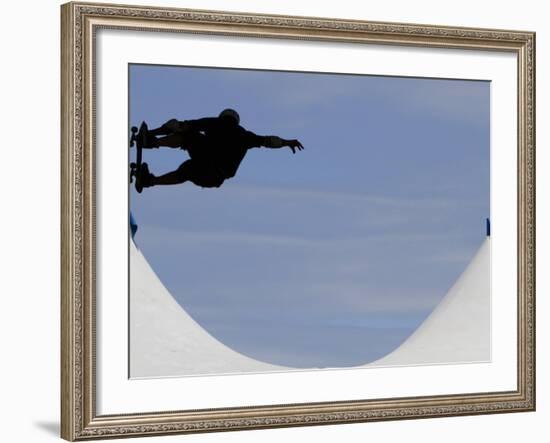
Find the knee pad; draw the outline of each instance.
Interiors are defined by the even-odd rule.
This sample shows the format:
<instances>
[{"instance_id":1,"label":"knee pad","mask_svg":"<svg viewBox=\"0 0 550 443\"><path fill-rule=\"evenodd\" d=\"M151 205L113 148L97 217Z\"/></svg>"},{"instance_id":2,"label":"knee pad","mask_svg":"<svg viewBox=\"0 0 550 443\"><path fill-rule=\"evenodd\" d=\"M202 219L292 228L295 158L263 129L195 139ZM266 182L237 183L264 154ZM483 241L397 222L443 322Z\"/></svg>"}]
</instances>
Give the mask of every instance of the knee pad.
<instances>
[{"instance_id":1,"label":"knee pad","mask_svg":"<svg viewBox=\"0 0 550 443\"><path fill-rule=\"evenodd\" d=\"M179 121L175 119L171 119L162 125L162 128L166 131L173 133L178 131L180 126Z\"/></svg>"}]
</instances>

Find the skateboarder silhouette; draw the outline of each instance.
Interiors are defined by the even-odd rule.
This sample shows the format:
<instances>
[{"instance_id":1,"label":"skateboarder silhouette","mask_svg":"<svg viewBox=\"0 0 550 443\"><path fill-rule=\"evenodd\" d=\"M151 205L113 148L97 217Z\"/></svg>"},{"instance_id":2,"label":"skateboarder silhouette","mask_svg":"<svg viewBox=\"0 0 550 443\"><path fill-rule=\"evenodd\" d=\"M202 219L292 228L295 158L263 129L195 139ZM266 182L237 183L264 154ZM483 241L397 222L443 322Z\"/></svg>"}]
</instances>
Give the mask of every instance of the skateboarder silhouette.
<instances>
[{"instance_id":1,"label":"skateboarder silhouette","mask_svg":"<svg viewBox=\"0 0 550 443\"><path fill-rule=\"evenodd\" d=\"M216 117L210 117L193 120L180 121L173 119L168 121L158 128L149 131L144 122L136 135L137 128L133 128L134 134L131 141L138 139L138 155L142 149L152 149L162 147L180 148L187 151L190 158L184 162L175 170L157 177L149 172L147 163L141 163L141 154L137 164L133 164L133 173L136 177L136 189L140 192L144 188L160 185L171 185L183 183L189 181L201 187L209 188L220 187L226 179L233 178L248 150L255 147L264 147L276 149L285 147L289 147L293 152L304 149L302 144L296 139L287 140L276 136L260 136L241 127L239 114L234 109L225 109Z\"/></svg>"}]
</instances>

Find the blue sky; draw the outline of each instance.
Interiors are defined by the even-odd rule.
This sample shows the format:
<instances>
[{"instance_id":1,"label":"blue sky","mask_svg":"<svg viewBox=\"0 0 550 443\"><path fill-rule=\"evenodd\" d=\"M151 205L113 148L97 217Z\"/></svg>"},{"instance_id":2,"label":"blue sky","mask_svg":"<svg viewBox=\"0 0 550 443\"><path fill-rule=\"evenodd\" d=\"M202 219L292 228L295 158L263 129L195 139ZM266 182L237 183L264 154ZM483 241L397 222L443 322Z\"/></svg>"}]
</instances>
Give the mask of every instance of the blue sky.
<instances>
[{"instance_id":1,"label":"blue sky","mask_svg":"<svg viewBox=\"0 0 550 443\"><path fill-rule=\"evenodd\" d=\"M183 120L215 115L230 106L241 114L241 125L258 134L300 139L306 150L293 155L290 150L253 149L247 154L236 176L217 189L203 189L191 184L146 189L141 195L131 191L130 206L139 226L136 242L157 274L184 309L216 338L242 353L267 362L298 367L351 366L375 360L393 350L423 321L464 269L485 237L485 217L489 217L489 156L490 82L471 81L137 65L130 65L130 122L137 126L143 119L153 128L172 118ZM172 170L188 158L184 151L167 148L144 152L144 159L156 175Z\"/></svg>"}]
</instances>

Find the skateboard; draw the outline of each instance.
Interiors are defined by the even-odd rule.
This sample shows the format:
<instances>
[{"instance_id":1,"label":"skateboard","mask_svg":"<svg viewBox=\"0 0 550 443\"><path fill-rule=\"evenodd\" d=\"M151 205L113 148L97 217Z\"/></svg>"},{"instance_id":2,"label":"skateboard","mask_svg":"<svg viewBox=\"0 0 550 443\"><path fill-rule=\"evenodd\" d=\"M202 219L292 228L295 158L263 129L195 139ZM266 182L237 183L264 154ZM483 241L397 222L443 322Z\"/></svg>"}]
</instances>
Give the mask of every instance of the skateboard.
<instances>
[{"instance_id":1,"label":"skateboard","mask_svg":"<svg viewBox=\"0 0 550 443\"><path fill-rule=\"evenodd\" d=\"M140 177L142 174L142 169L147 169L147 164L142 162L142 152L147 140L148 128L146 123L142 122L139 130L135 125L131 129L132 134L130 140L130 147L136 146L136 161L130 163L130 184L135 180L135 187L137 192L141 193L143 189L142 183Z\"/></svg>"}]
</instances>

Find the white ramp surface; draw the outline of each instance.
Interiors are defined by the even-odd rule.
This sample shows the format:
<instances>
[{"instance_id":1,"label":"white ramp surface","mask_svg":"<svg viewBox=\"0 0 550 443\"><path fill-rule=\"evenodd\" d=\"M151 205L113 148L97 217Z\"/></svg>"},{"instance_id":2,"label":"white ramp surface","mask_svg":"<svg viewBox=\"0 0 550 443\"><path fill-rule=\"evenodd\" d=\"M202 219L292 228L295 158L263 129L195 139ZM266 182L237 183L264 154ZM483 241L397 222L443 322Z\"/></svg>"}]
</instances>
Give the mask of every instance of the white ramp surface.
<instances>
[{"instance_id":1,"label":"white ramp surface","mask_svg":"<svg viewBox=\"0 0 550 443\"><path fill-rule=\"evenodd\" d=\"M401 346L383 358L372 363L367 366L390 366L455 363L485 362L490 360L490 243L488 237L481 246L475 256L466 269L440 303L422 324Z\"/></svg>"},{"instance_id":2,"label":"white ramp surface","mask_svg":"<svg viewBox=\"0 0 550 443\"><path fill-rule=\"evenodd\" d=\"M130 241L130 377L135 378L284 371L296 369L264 363L245 356L219 342L189 316L163 285L135 244ZM490 360L490 240L486 239L469 265L437 307L415 332L398 348L381 359L358 367L403 366L412 365L479 362Z\"/></svg>"},{"instance_id":3,"label":"white ramp surface","mask_svg":"<svg viewBox=\"0 0 550 443\"><path fill-rule=\"evenodd\" d=\"M130 241L130 374L132 378L177 376L188 375L262 372L269 371L279 371L286 368L257 361L238 353L221 343L209 334L187 314L163 285L134 243Z\"/></svg>"}]
</instances>

